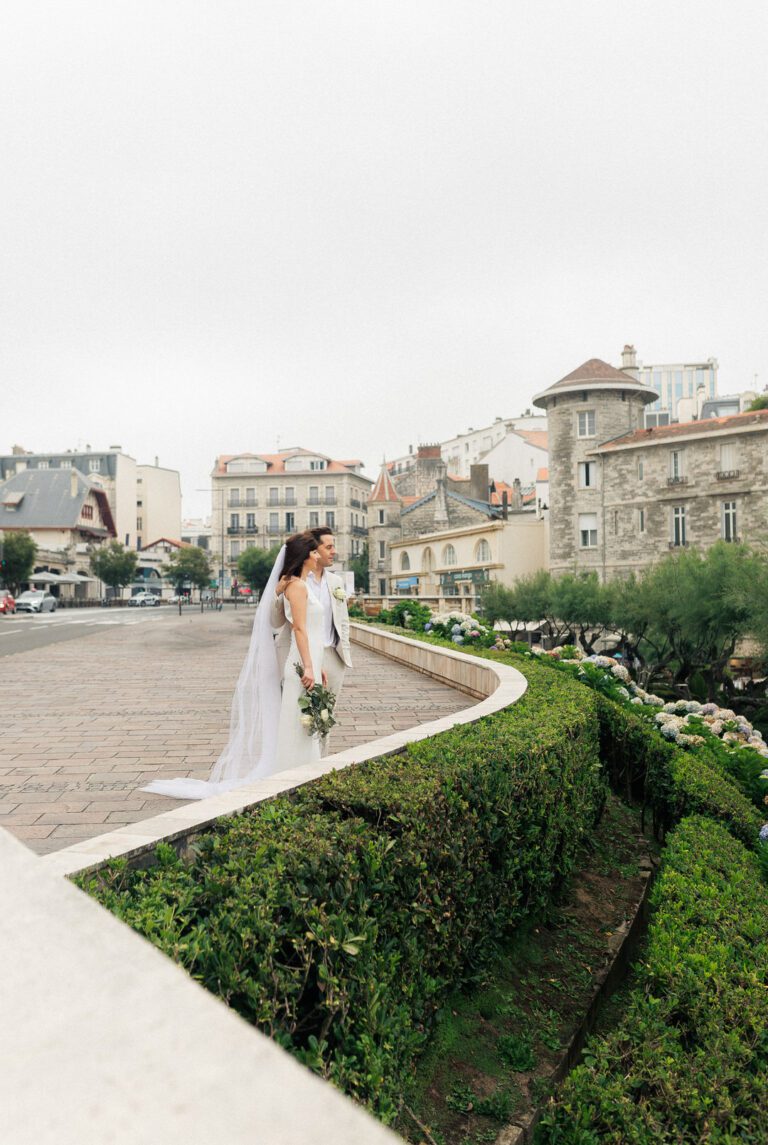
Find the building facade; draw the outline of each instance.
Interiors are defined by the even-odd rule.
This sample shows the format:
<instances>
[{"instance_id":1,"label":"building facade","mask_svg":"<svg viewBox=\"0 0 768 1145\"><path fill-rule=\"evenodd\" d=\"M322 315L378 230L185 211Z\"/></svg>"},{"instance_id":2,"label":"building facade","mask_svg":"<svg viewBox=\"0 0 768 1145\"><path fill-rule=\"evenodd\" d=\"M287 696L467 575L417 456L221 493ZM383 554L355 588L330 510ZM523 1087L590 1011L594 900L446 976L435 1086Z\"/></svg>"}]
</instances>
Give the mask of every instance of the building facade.
<instances>
[{"instance_id":1,"label":"building facade","mask_svg":"<svg viewBox=\"0 0 768 1145\"><path fill-rule=\"evenodd\" d=\"M547 411L550 436L550 567L553 573L594 571L605 581L641 570L671 551L690 546L706 549L718 540L768 543L768 410L645 429L643 411L655 401L654 392L633 376L594 358L533 399Z\"/></svg>"},{"instance_id":2,"label":"building facade","mask_svg":"<svg viewBox=\"0 0 768 1145\"><path fill-rule=\"evenodd\" d=\"M537 466L546 465L546 457L529 463L525 445L546 449L546 418L527 409L521 416L512 418L497 417L491 425L477 429L471 428L464 433L433 446L446 464L448 473L455 478L468 480L473 464L488 463L493 478L510 482L517 478L524 482L528 470L534 472ZM423 447L414 450L411 445L407 454L390 462L390 472L395 479L415 468ZM517 440L513 442L511 450L498 449L510 435L517 435ZM493 464L490 459L491 451L499 464Z\"/></svg>"},{"instance_id":3,"label":"building facade","mask_svg":"<svg viewBox=\"0 0 768 1145\"><path fill-rule=\"evenodd\" d=\"M31 453L16 445L11 454L0 456L0 481L27 470L36 471L75 469L104 490L108 499L116 531L116 539L127 548L140 549L144 540L160 535L181 537L181 503L180 480L178 471L147 465L138 465L134 458L124 453L121 446L115 445L101 451L91 449L46 453Z\"/></svg>"},{"instance_id":4,"label":"building facade","mask_svg":"<svg viewBox=\"0 0 768 1145\"><path fill-rule=\"evenodd\" d=\"M638 361L634 345L625 345L622 354L622 370L653 391L655 399L648 403L645 415L645 427L663 426L680 419L679 404L714 399L718 391L718 360L712 357L704 361L646 365ZM683 419L690 416L689 409L684 406Z\"/></svg>"},{"instance_id":5,"label":"building facade","mask_svg":"<svg viewBox=\"0 0 768 1145\"><path fill-rule=\"evenodd\" d=\"M358 460L340 461L303 448L292 448L269 454L246 453L218 456L212 474L211 547L214 565L225 590L231 588L240 554L248 547L270 548L283 543L287 536L308 528L326 526L335 534L337 553L336 568L344 571L351 559L361 554L367 540L368 524L367 502L372 483L362 472L363 463Z\"/></svg>"}]
</instances>

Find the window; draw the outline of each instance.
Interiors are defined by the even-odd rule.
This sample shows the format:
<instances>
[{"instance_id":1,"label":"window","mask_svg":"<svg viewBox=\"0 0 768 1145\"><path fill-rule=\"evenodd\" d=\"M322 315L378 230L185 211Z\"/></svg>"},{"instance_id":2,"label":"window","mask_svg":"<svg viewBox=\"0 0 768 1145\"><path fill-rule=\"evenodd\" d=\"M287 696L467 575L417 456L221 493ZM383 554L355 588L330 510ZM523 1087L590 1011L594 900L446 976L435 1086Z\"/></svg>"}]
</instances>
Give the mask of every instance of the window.
<instances>
[{"instance_id":1,"label":"window","mask_svg":"<svg viewBox=\"0 0 768 1145\"><path fill-rule=\"evenodd\" d=\"M249 531L256 531L256 518L254 513L246 513L246 529Z\"/></svg>"},{"instance_id":2,"label":"window","mask_svg":"<svg viewBox=\"0 0 768 1145\"><path fill-rule=\"evenodd\" d=\"M296 505L295 487L286 487L285 492L285 505Z\"/></svg>"},{"instance_id":3,"label":"window","mask_svg":"<svg viewBox=\"0 0 768 1145\"><path fill-rule=\"evenodd\" d=\"M580 488L590 488L596 485L596 461L578 462L578 483Z\"/></svg>"},{"instance_id":4,"label":"window","mask_svg":"<svg viewBox=\"0 0 768 1145\"><path fill-rule=\"evenodd\" d=\"M309 487L308 502L311 505L320 503L319 490L319 486L315 485Z\"/></svg>"},{"instance_id":5,"label":"window","mask_svg":"<svg viewBox=\"0 0 768 1145\"><path fill-rule=\"evenodd\" d=\"M231 542L230 555L230 560L237 560L240 554L240 542L238 541Z\"/></svg>"},{"instance_id":6,"label":"window","mask_svg":"<svg viewBox=\"0 0 768 1145\"><path fill-rule=\"evenodd\" d=\"M734 542L738 540L737 533L737 507L735 501L727 501L722 503L721 508L721 534L723 539L728 542Z\"/></svg>"},{"instance_id":7,"label":"window","mask_svg":"<svg viewBox=\"0 0 768 1145\"><path fill-rule=\"evenodd\" d=\"M89 506L83 506L83 510L82 514L84 518L87 517L92 517L92 508ZM143 517L137 517L136 527L139 532L143 530ZM87 509L90 512L86 512Z\"/></svg>"},{"instance_id":8,"label":"window","mask_svg":"<svg viewBox=\"0 0 768 1145\"><path fill-rule=\"evenodd\" d=\"M579 527L580 547L584 549L589 548L596 548L598 543L598 535L597 514L580 514L578 519Z\"/></svg>"},{"instance_id":9,"label":"window","mask_svg":"<svg viewBox=\"0 0 768 1145\"><path fill-rule=\"evenodd\" d=\"M90 458L89 461L89 472L100 472L101 467L101 463L100 459L96 458Z\"/></svg>"},{"instance_id":10,"label":"window","mask_svg":"<svg viewBox=\"0 0 768 1145\"><path fill-rule=\"evenodd\" d=\"M456 552L454 547L452 544L448 544L444 548L442 556L442 562L444 566L455 566L457 562Z\"/></svg>"},{"instance_id":11,"label":"window","mask_svg":"<svg viewBox=\"0 0 768 1145\"><path fill-rule=\"evenodd\" d=\"M738 469L738 464L737 447L736 443L724 443L720 445L720 456L719 473L735 474Z\"/></svg>"},{"instance_id":12,"label":"window","mask_svg":"<svg viewBox=\"0 0 768 1145\"><path fill-rule=\"evenodd\" d=\"M595 437L596 427L596 422L595 411L589 410L578 412L577 419L578 423L577 432L579 438Z\"/></svg>"},{"instance_id":13,"label":"window","mask_svg":"<svg viewBox=\"0 0 768 1145\"><path fill-rule=\"evenodd\" d=\"M384 596L387 594L386 589L386 579L379 579L379 595Z\"/></svg>"},{"instance_id":14,"label":"window","mask_svg":"<svg viewBox=\"0 0 768 1145\"><path fill-rule=\"evenodd\" d=\"M672 511L672 533L671 544L675 547L681 547L686 545L686 510L685 506L675 506Z\"/></svg>"},{"instance_id":15,"label":"window","mask_svg":"<svg viewBox=\"0 0 768 1145\"><path fill-rule=\"evenodd\" d=\"M49 467L49 461L46 459L42 459L38 461L38 469L43 470L47 470Z\"/></svg>"},{"instance_id":16,"label":"window","mask_svg":"<svg viewBox=\"0 0 768 1145\"><path fill-rule=\"evenodd\" d=\"M326 511L325 516L325 525L331 529L335 529L335 511Z\"/></svg>"},{"instance_id":17,"label":"window","mask_svg":"<svg viewBox=\"0 0 768 1145\"><path fill-rule=\"evenodd\" d=\"M422 557L422 567L425 572L431 572L434 565L434 557L431 548L428 548L424 550Z\"/></svg>"},{"instance_id":18,"label":"window","mask_svg":"<svg viewBox=\"0 0 768 1145\"><path fill-rule=\"evenodd\" d=\"M637 463L637 481L644 481L644 462L641 458Z\"/></svg>"},{"instance_id":19,"label":"window","mask_svg":"<svg viewBox=\"0 0 768 1145\"><path fill-rule=\"evenodd\" d=\"M476 563L486 563L491 561L491 551L489 543L486 539L481 539L476 546L475 555L475 559Z\"/></svg>"},{"instance_id":20,"label":"window","mask_svg":"<svg viewBox=\"0 0 768 1145\"><path fill-rule=\"evenodd\" d=\"M276 512L270 512L269 517L268 532L271 534L277 534L279 531L279 514Z\"/></svg>"},{"instance_id":21,"label":"window","mask_svg":"<svg viewBox=\"0 0 768 1145\"><path fill-rule=\"evenodd\" d=\"M382 525L385 524L385 509L378 509L378 524Z\"/></svg>"},{"instance_id":22,"label":"window","mask_svg":"<svg viewBox=\"0 0 768 1145\"><path fill-rule=\"evenodd\" d=\"M60 468L65 469L69 469L72 467L72 463L70 459L62 459L59 464L60 464Z\"/></svg>"},{"instance_id":23,"label":"window","mask_svg":"<svg viewBox=\"0 0 768 1145\"><path fill-rule=\"evenodd\" d=\"M313 460L310 460L309 467L311 471L324 470L326 467L326 461L323 459L317 459Z\"/></svg>"},{"instance_id":24,"label":"window","mask_svg":"<svg viewBox=\"0 0 768 1145\"><path fill-rule=\"evenodd\" d=\"M645 509L641 507L638 511L638 532L642 534L645 532Z\"/></svg>"},{"instance_id":25,"label":"window","mask_svg":"<svg viewBox=\"0 0 768 1145\"><path fill-rule=\"evenodd\" d=\"M386 542L382 541L379 541L378 546L378 551L379 559L385 559L386 555Z\"/></svg>"},{"instance_id":26,"label":"window","mask_svg":"<svg viewBox=\"0 0 768 1145\"><path fill-rule=\"evenodd\" d=\"M612 517L612 530L614 536L618 534L619 528L619 515L618 510L614 510Z\"/></svg>"},{"instance_id":27,"label":"window","mask_svg":"<svg viewBox=\"0 0 768 1145\"><path fill-rule=\"evenodd\" d=\"M286 512L285 517L285 531L292 534L295 530L295 512Z\"/></svg>"},{"instance_id":28,"label":"window","mask_svg":"<svg viewBox=\"0 0 768 1145\"><path fill-rule=\"evenodd\" d=\"M256 495L256 491L255 487L247 487L245 491L246 499L246 505L257 505Z\"/></svg>"},{"instance_id":29,"label":"window","mask_svg":"<svg viewBox=\"0 0 768 1145\"><path fill-rule=\"evenodd\" d=\"M319 527L319 511L310 511L309 516L309 529Z\"/></svg>"},{"instance_id":30,"label":"window","mask_svg":"<svg viewBox=\"0 0 768 1145\"><path fill-rule=\"evenodd\" d=\"M401 553L400 562L400 567L401 571L409 571L411 566L410 565L410 561L409 554L405 551Z\"/></svg>"},{"instance_id":31,"label":"window","mask_svg":"<svg viewBox=\"0 0 768 1145\"><path fill-rule=\"evenodd\" d=\"M279 491L278 487L270 487L268 497L268 504L273 505L279 504Z\"/></svg>"},{"instance_id":32,"label":"window","mask_svg":"<svg viewBox=\"0 0 768 1145\"><path fill-rule=\"evenodd\" d=\"M670 454L670 467L669 474L670 478L673 482L680 481L683 477L683 450L673 450Z\"/></svg>"},{"instance_id":33,"label":"window","mask_svg":"<svg viewBox=\"0 0 768 1145\"><path fill-rule=\"evenodd\" d=\"M229 494L229 506L239 506L240 502L240 489L230 489Z\"/></svg>"},{"instance_id":34,"label":"window","mask_svg":"<svg viewBox=\"0 0 768 1145\"><path fill-rule=\"evenodd\" d=\"M334 486L325 486L325 504L336 504L335 488Z\"/></svg>"}]
</instances>

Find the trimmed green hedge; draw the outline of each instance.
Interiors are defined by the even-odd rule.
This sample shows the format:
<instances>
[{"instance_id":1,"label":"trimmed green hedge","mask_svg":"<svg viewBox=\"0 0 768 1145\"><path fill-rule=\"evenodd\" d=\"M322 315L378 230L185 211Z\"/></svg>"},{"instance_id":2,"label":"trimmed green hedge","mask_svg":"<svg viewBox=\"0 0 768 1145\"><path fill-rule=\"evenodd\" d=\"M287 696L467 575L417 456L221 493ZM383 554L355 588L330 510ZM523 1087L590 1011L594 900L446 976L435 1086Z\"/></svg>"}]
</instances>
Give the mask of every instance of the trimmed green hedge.
<instances>
[{"instance_id":1,"label":"trimmed green hedge","mask_svg":"<svg viewBox=\"0 0 768 1145\"><path fill-rule=\"evenodd\" d=\"M582 1064L570 1074L555 1102L544 1114L535 1139L542 1145L596 1145L605 1141L623 1145L657 1145L669 1142L763 1142L768 1140L768 902L758 860L720 826L701 815L685 819L669 836L662 873L651 893L656 912L650 929L647 950L619 1027L605 1037L590 1040Z\"/></svg>"},{"instance_id":2,"label":"trimmed green hedge","mask_svg":"<svg viewBox=\"0 0 768 1145\"><path fill-rule=\"evenodd\" d=\"M169 846L160 849L160 864L147 871L131 871L119 863L80 884L246 1017L273 1036L315 1070L373 1108L385 1121L393 1116L405 1072L426 1041L434 1013L450 989L472 976L501 933L543 903L571 870L580 840L591 830L605 799L595 698L580 686L536 664L525 666L530 688L511 708L410 746L403 754L351 767L223 824L202 841L191 861L181 862Z\"/></svg>"}]
</instances>

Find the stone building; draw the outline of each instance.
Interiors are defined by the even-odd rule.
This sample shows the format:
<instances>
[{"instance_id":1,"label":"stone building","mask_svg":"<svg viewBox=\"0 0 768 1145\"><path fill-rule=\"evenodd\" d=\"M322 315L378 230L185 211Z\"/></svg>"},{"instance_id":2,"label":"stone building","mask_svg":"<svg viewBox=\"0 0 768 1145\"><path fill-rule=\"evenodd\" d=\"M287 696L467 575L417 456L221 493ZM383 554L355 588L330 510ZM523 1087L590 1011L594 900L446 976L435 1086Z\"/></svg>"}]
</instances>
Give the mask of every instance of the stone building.
<instances>
[{"instance_id":1,"label":"stone building","mask_svg":"<svg viewBox=\"0 0 768 1145\"><path fill-rule=\"evenodd\" d=\"M658 395L631 375L593 358L533 399L548 412L550 447L550 539L549 560L551 572L596 571L603 581L637 572L669 552L688 545L706 548L719 539L764 544L768 539L768 410L644 429L644 410Z\"/></svg>"},{"instance_id":2,"label":"stone building","mask_svg":"<svg viewBox=\"0 0 768 1145\"><path fill-rule=\"evenodd\" d=\"M509 583L521 575L545 566L546 554L545 522L535 511L535 495L532 489L525 499L518 481L511 487L491 485L486 464L473 465L467 482L450 478L438 447L421 447L415 467L399 477L396 485L385 463L369 499L369 526L370 594L375 596L416 595L444 602L460 597L463 604L475 608L480 587L491 579Z\"/></svg>"},{"instance_id":3,"label":"stone building","mask_svg":"<svg viewBox=\"0 0 768 1145\"><path fill-rule=\"evenodd\" d=\"M337 552L337 567L343 570L351 558L361 554L367 537L367 502L372 483L362 472L363 463L359 460L340 461L303 448L290 448L271 454L246 453L218 456L212 475L213 497L211 527L211 545L214 564L226 590L236 575L238 557L246 548L255 546L267 549L281 544L289 535L308 528L326 526L335 533Z\"/></svg>"}]
</instances>

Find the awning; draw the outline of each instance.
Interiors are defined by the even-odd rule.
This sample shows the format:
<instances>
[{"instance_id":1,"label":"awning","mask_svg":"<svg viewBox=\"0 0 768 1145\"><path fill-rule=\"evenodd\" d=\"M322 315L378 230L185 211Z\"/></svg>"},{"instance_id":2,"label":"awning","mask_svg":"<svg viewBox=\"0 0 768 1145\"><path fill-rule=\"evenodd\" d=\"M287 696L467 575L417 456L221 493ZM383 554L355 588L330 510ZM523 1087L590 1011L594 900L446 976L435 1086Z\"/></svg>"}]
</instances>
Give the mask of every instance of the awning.
<instances>
[{"instance_id":1,"label":"awning","mask_svg":"<svg viewBox=\"0 0 768 1145\"><path fill-rule=\"evenodd\" d=\"M396 580L395 587L399 589L401 588L414 587L418 585L418 576L414 576L404 579Z\"/></svg>"}]
</instances>

